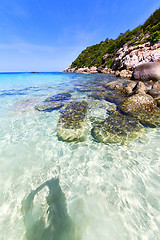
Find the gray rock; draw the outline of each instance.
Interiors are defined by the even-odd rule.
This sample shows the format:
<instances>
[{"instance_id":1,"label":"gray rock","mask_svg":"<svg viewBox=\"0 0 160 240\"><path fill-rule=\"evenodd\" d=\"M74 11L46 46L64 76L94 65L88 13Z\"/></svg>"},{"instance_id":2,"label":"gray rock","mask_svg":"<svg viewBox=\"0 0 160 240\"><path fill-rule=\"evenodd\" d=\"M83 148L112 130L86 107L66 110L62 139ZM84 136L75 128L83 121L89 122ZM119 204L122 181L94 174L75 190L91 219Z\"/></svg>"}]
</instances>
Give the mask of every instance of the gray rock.
<instances>
[{"instance_id":1,"label":"gray rock","mask_svg":"<svg viewBox=\"0 0 160 240\"><path fill-rule=\"evenodd\" d=\"M41 105L39 105L35 106L35 109L39 111L51 111L59 109L63 106L65 105L61 102L51 102L47 103L47 101L45 104L45 102Z\"/></svg>"},{"instance_id":2,"label":"gray rock","mask_svg":"<svg viewBox=\"0 0 160 240\"><path fill-rule=\"evenodd\" d=\"M138 82L135 87L134 94L145 94L147 90L147 88L145 84L143 82L139 81Z\"/></svg>"},{"instance_id":3,"label":"gray rock","mask_svg":"<svg viewBox=\"0 0 160 240\"><path fill-rule=\"evenodd\" d=\"M59 93L61 94L57 94L50 97L46 99L45 98L45 102L59 101L66 100L67 100L71 98L71 94L69 93Z\"/></svg>"},{"instance_id":4,"label":"gray rock","mask_svg":"<svg viewBox=\"0 0 160 240\"><path fill-rule=\"evenodd\" d=\"M145 63L141 64L136 67L135 68L133 72L132 77L134 79L136 79L144 81L149 81L151 80L156 81L160 80L160 62L148 62L150 63Z\"/></svg>"},{"instance_id":5,"label":"gray rock","mask_svg":"<svg viewBox=\"0 0 160 240\"><path fill-rule=\"evenodd\" d=\"M160 81L158 81L154 83L152 87L153 89L160 88Z\"/></svg>"},{"instance_id":6,"label":"gray rock","mask_svg":"<svg viewBox=\"0 0 160 240\"><path fill-rule=\"evenodd\" d=\"M153 98L157 98L158 97L159 99L160 95L160 88L155 88L148 91L149 96L150 94Z\"/></svg>"}]
</instances>

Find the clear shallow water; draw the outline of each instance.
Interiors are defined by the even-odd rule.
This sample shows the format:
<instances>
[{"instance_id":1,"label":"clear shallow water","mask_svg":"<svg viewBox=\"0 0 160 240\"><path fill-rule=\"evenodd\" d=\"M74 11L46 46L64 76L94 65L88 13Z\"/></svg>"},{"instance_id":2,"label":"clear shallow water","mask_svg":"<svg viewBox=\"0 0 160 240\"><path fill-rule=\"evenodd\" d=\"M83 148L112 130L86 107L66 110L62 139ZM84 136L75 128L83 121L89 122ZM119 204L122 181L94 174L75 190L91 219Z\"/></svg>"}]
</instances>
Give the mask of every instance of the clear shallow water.
<instances>
[{"instance_id":1,"label":"clear shallow water","mask_svg":"<svg viewBox=\"0 0 160 240\"><path fill-rule=\"evenodd\" d=\"M58 119L60 114L58 110L51 112L39 112L34 110L34 106L54 94L69 91L72 95L72 99L78 100L82 100L86 99L86 93L81 93L74 90L75 86L79 85L83 85L83 82L96 80L107 81L114 80L114 78L106 75L84 75L78 74L56 73L32 74L26 73L24 74L0 74L0 185L0 239L5 240L25 240L25 236L26 228L21 208L23 199L27 197L30 192L46 181L52 178L59 178L61 188L65 195L69 215L75 224L76 234L74 239L89 240L160 240L160 234L160 135L159 128L147 128L145 134L138 139L126 146L117 144L107 144L97 143L90 134L86 141L78 143L74 142L70 143L63 142L58 140L56 130ZM45 198L49 190L45 187L36 197L34 201L34 210L32 214L27 216L27 221L31 222L35 219L39 219L45 212L48 207ZM87 114L105 116L107 105L104 101L96 101L93 110ZM68 240L67 233L64 239Z\"/></svg>"}]
</instances>

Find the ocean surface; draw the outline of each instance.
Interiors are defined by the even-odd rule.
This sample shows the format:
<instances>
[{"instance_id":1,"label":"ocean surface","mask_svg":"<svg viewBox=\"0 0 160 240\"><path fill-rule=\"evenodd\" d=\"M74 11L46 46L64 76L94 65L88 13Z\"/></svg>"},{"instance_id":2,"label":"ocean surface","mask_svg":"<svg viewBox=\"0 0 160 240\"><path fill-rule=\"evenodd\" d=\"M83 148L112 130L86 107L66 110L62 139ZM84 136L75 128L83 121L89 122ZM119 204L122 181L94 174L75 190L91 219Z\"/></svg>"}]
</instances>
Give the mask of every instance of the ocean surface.
<instances>
[{"instance_id":1,"label":"ocean surface","mask_svg":"<svg viewBox=\"0 0 160 240\"><path fill-rule=\"evenodd\" d=\"M58 139L56 130L60 111L43 112L35 110L35 106L43 102L46 98L58 93L69 92L73 99L64 101L64 105L71 101L93 101L93 108L88 111L88 124L91 129L91 117L97 117L102 118L106 116L106 110L110 103L104 101L92 100L87 97L88 93L76 90L78 86L96 81L107 82L117 80L113 76L97 74L87 75L72 73L12 73L0 74L0 240L39 240L43 239L50 240L154 240L160 240L160 133L159 128L147 128L142 136L126 145L115 143L102 144L94 140L90 133L84 142L65 142ZM50 197L53 193L55 200L54 204L51 203ZM68 227L65 221L71 223L73 227ZM57 231L56 238L50 233ZM51 178L55 188L52 193L52 184ZM49 211L49 218L45 217Z\"/></svg>"}]
</instances>

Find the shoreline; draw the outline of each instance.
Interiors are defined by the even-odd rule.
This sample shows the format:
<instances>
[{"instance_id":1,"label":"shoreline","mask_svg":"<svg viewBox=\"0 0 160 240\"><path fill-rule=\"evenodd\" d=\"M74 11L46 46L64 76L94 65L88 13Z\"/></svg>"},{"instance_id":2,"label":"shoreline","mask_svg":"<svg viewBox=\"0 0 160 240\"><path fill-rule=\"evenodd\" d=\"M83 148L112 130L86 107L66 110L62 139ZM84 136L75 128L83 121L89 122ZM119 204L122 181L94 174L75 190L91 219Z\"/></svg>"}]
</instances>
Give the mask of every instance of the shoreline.
<instances>
[{"instance_id":1,"label":"shoreline","mask_svg":"<svg viewBox=\"0 0 160 240\"><path fill-rule=\"evenodd\" d=\"M133 74L134 69L141 64L146 63L152 62L156 62L160 61L160 42L157 43L153 45L152 43L148 42L146 43L129 47L125 43L124 46L117 51L116 56L117 56L114 61L111 67L112 68L107 68L107 66L104 67L100 66L93 66L89 67L83 66L80 68L73 68L70 66L62 72L69 72L74 73L72 72L87 74L101 73L106 74L112 74L116 76L117 77L127 78L131 78ZM104 54L103 59L105 56Z\"/></svg>"}]
</instances>

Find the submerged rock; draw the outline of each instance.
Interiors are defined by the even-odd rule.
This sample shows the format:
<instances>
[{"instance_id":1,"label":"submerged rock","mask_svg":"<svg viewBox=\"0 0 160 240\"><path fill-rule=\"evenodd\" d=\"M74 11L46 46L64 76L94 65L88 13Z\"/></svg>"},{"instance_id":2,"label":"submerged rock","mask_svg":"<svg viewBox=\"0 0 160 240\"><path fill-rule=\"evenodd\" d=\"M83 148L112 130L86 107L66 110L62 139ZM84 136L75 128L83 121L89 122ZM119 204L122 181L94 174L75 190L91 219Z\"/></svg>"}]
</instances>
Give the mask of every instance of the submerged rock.
<instances>
[{"instance_id":1,"label":"submerged rock","mask_svg":"<svg viewBox=\"0 0 160 240\"><path fill-rule=\"evenodd\" d=\"M154 88L150 90L148 92L146 92L154 98L158 98L156 97L160 98L160 88Z\"/></svg>"},{"instance_id":2,"label":"submerged rock","mask_svg":"<svg viewBox=\"0 0 160 240\"><path fill-rule=\"evenodd\" d=\"M93 99L104 100L114 103L118 105L123 102L126 98L125 94L122 91L118 90L107 90L103 92L99 91L101 92L90 93L92 94L88 95L88 97L92 97Z\"/></svg>"},{"instance_id":3,"label":"submerged rock","mask_svg":"<svg viewBox=\"0 0 160 240\"><path fill-rule=\"evenodd\" d=\"M160 62L147 62L149 63L144 63L137 66L135 68L133 72L132 77L134 79L136 79L144 81L149 81L151 80L156 81L160 80Z\"/></svg>"},{"instance_id":4,"label":"submerged rock","mask_svg":"<svg viewBox=\"0 0 160 240\"><path fill-rule=\"evenodd\" d=\"M147 94L136 94L132 96L131 96L126 99L125 100L119 107L120 111L126 114L129 114L133 116L137 115L140 112L148 111L152 111L156 106L155 100L149 95Z\"/></svg>"},{"instance_id":5,"label":"submerged rock","mask_svg":"<svg viewBox=\"0 0 160 240\"><path fill-rule=\"evenodd\" d=\"M71 94L69 93L59 93L61 94L57 94L47 98L46 100L45 98L45 102L59 101L66 100L67 100L71 98Z\"/></svg>"},{"instance_id":6,"label":"submerged rock","mask_svg":"<svg viewBox=\"0 0 160 240\"><path fill-rule=\"evenodd\" d=\"M39 102L40 101L35 98L28 98L30 99L25 99L17 101L14 105L12 110L14 110L14 112L23 113L30 112L34 112L35 110L36 103L37 105Z\"/></svg>"},{"instance_id":7,"label":"submerged rock","mask_svg":"<svg viewBox=\"0 0 160 240\"><path fill-rule=\"evenodd\" d=\"M88 126L85 119L87 108L87 103L84 101L80 102L72 102L66 106L66 107L61 113L61 114L57 127L57 131L58 137L64 141L69 141L67 142L74 141L83 141L88 133Z\"/></svg>"},{"instance_id":8,"label":"submerged rock","mask_svg":"<svg viewBox=\"0 0 160 240\"><path fill-rule=\"evenodd\" d=\"M104 87L100 85L101 86L77 86L75 89L80 92L92 92L101 91L105 91L106 90L105 87Z\"/></svg>"},{"instance_id":9,"label":"submerged rock","mask_svg":"<svg viewBox=\"0 0 160 240\"><path fill-rule=\"evenodd\" d=\"M92 130L92 134L94 138L100 142L105 143L115 143L126 144L133 139L137 138L144 128L143 127L139 122L133 118L132 117L123 115L117 112L111 114L106 120L94 126Z\"/></svg>"},{"instance_id":10,"label":"submerged rock","mask_svg":"<svg viewBox=\"0 0 160 240\"><path fill-rule=\"evenodd\" d=\"M108 82L103 84L104 87L111 90L116 90L122 88L122 85L117 81L111 81L113 82Z\"/></svg>"},{"instance_id":11,"label":"submerged rock","mask_svg":"<svg viewBox=\"0 0 160 240\"><path fill-rule=\"evenodd\" d=\"M39 105L35 106L35 109L39 111L51 111L59 109L63 106L65 105L61 102L51 102L47 103L45 102L41 105Z\"/></svg>"},{"instance_id":12,"label":"submerged rock","mask_svg":"<svg viewBox=\"0 0 160 240\"><path fill-rule=\"evenodd\" d=\"M119 110L124 113L128 115L130 115L138 120L145 125L152 127L160 126L160 110L157 106L155 99L153 99L153 97L147 94L136 94L128 98L119 106Z\"/></svg>"},{"instance_id":13,"label":"submerged rock","mask_svg":"<svg viewBox=\"0 0 160 240\"><path fill-rule=\"evenodd\" d=\"M23 200L22 205L22 211L23 215L24 223L26 230L25 239L30 240L75 240L75 228L74 224L67 211L66 201L65 196L59 184L59 179L54 178L48 181L47 181L31 192L26 199ZM41 204L36 204L35 198L41 199L43 194L42 191L46 186L49 191L48 195L46 196L46 200L47 201L43 202L37 201ZM46 204L46 210L40 209Z\"/></svg>"}]
</instances>

